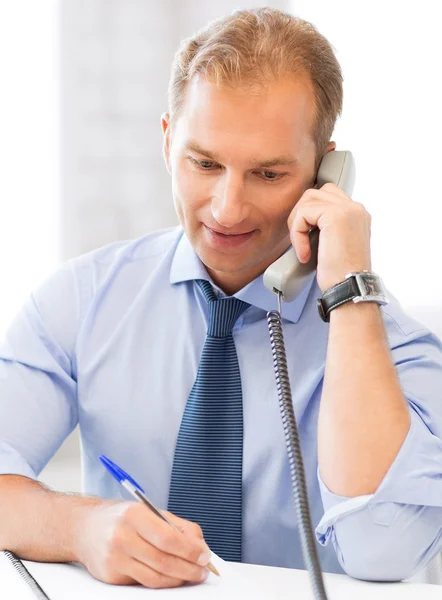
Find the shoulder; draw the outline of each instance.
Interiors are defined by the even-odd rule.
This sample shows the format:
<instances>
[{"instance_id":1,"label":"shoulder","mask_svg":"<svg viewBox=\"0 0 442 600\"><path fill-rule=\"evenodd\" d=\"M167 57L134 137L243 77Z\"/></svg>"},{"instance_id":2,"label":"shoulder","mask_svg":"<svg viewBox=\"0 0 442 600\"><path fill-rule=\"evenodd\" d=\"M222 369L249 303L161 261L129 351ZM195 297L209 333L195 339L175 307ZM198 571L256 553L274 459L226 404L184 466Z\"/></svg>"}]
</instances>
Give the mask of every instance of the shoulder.
<instances>
[{"instance_id":1,"label":"shoulder","mask_svg":"<svg viewBox=\"0 0 442 600\"><path fill-rule=\"evenodd\" d=\"M137 239L113 242L66 262L66 268L71 270L77 285L80 289L91 286L95 291L110 278L120 277L124 273L142 272L143 277L149 274L149 271L156 267L163 257L173 255L176 246L182 234L182 227L174 227L149 233Z\"/></svg>"},{"instance_id":2,"label":"shoulder","mask_svg":"<svg viewBox=\"0 0 442 600\"><path fill-rule=\"evenodd\" d=\"M65 262L35 289L31 297L33 306L50 329L54 329L57 338L67 337L73 339L94 297L107 292L121 294L123 290L143 284L149 276L159 265L164 264L166 274L167 264L163 259L169 255L173 256L175 248L182 234L180 226L153 232L137 239L113 242ZM65 335L65 329L69 329L69 333Z\"/></svg>"},{"instance_id":3,"label":"shoulder","mask_svg":"<svg viewBox=\"0 0 442 600\"><path fill-rule=\"evenodd\" d=\"M88 252L65 262L52 273L33 293L38 297L49 291L59 290L60 294L65 296L74 291L81 296L84 289L92 286L95 290L106 280L132 265L139 265L144 271L144 276L150 264L157 264L161 257L173 253L182 233L181 226L155 231L137 239L114 242Z\"/></svg>"},{"instance_id":4,"label":"shoulder","mask_svg":"<svg viewBox=\"0 0 442 600\"><path fill-rule=\"evenodd\" d=\"M142 260L148 260L169 252L174 249L182 233L181 227L173 227L152 232L136 239L130 240L119 241L108 244L69 261L72 267L82 267L94 265L105 267L124 262L134 262Z\"/></svg>"},{"instance_id":5,"label":"shoulder","mask_svg":"<svg viewBox=\"0 0 442 600\"><path fill-rule=\"evenodd\" d=\"M129 286L143 285L153 272L162 271L164 276L168 276L171 261L177 244L183 232L182 227L175 227L152 232L136 239L115 242L99 248L70 261L68 266L72 271L76 286L82 314L92 298L98 294L109 292Z\"/></svg>"}]
</instances>

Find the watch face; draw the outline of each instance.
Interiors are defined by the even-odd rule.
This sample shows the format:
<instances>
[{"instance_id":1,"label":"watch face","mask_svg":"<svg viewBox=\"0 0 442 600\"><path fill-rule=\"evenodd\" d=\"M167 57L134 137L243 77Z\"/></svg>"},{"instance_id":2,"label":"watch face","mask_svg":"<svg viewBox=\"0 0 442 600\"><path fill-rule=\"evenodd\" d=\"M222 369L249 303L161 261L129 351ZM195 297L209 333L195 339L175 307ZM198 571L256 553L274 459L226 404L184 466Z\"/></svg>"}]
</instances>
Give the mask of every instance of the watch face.
<instances>
[{"instance_id":1,"label":"watch face","mask_svg":"<svg viewBox=\"0 0 442 600\"><path fill-rule=\"evenodd\" d=\"M376 274L364 273L359 273L356 277L361 293L362 297L374 297L385 296L385 291L381 280Z\"/></svg>"},{"instance_id":2,"label":"watch face","mask_svg":"<svg viewBox=\"0 0 442 600\"><path fill-rule=\"evenodd\" d=\"M383 292L379 289L377 278L374 277L370 275L365 276L364 274L363 278L362 278L366 289L365 290L365 295L373 296Z\"/></svg>"},{"instance_id":3,"label":"watch face","mask_svg":"<svg viewBox=\"0 0 442 600\"><path fill-rule=\"evenodd\" d=\"M389 303L385 288L381 279L377 274L363 271L365 272L356 272L350 273L345 277L354 277L356 281L356 285L359 291L359 295L353 298L353 302L357 303L360 302L375 302L381 305L385 305Z\"/></svg>"}]
</instances>

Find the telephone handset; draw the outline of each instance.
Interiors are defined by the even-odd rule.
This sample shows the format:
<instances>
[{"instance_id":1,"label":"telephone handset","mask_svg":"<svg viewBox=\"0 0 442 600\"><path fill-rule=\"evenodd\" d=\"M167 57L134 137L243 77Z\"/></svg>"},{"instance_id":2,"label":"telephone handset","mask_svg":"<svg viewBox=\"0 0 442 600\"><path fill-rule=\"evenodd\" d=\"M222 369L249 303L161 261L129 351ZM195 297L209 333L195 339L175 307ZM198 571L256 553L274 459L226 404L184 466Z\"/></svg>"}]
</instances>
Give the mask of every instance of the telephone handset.
<instances>
[{"instance_id":1,"label":"telephone handset","mask_svg":"<svg viewBox=\"0 0 442 600\"><path fill-rule=\"evenodd\" d=\"M293 247L268 267L264 274L263 280L266 287L276 294L281 293L284 301L291 302L299 295L311 273L316 269L319 237L319 230L315 227L310 233L311 257L308 263L300 263ZM330 151L323 157L318 170L316 182L318 188L322 187L325 183L330 182L334 183L342 189L348 196L352 195L355 179L355 162L352 153L348 151Z\"/></svg>"}]
</instances>

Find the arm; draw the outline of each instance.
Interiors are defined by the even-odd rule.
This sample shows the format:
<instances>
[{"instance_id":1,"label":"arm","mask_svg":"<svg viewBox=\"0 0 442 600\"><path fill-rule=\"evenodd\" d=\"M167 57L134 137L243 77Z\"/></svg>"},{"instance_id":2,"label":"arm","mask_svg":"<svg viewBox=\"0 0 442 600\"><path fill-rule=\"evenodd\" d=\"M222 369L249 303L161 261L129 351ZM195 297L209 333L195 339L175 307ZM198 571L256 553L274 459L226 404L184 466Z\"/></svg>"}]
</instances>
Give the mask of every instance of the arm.
<instances>
[{"instance_id":1,"label":"arm","mask_svg":"<svg viewBox=\"0 0 442 600\"><path fill-rule=\"evenodd\" d=\"M14 475L0 475L0 550L11 550L24 559L47 562L81 562L94 577L108 583L119 584L139 583L152 588L180 586L187 581L200 582L206 579L209 573L205 566L210 561L210 552L197 525L168 514L175 524L184 534L175 531L142 504L90 498L77 495L59 494L28 478Z\"/></svg>"},{"instance_id":2,"label":"arm","mask_svg":"<svg viewBox=\"0 0 442 600\"><path fill-rule=\"evenodd\" d=\"M403 395L389 351L380 310L377 305L350 302L331 311L327 356L318 427L318 457L320 472L326 485L338 495L356 496L374 492L393 461L406 435L410 425L407 404ZM311 252L308 231L315 226L320 229L318 253L317 281L322 293L344 280L347 273L371 269L370 245L371 217L362 205L353 201L335 184L327 183L320 190L308 188L295 206L288 221L292 241L301 262L309 260Z\"/></svg>"},{"instance_id":3,"label":"arm","mask_svg":"<svg viewBox=\"0 0 442 600\"><path fill-rule=\"evenodd\" d=\"M407 579L423 568L442 548L442 502L441 498L442 440L431 434L416 412L412 409L410 430L391 468L374 494L348 498L331 493L318 476L325 513L316 529L317 540L323 545L332 542L341 566L348 575L359 579L379 581L398 581Z\"/></svg>"},{"instance_id":4,"label":"arm","mask_svg":"<svg viewBox=\"0 0 442 600\"><path fill-rule=\"evenodd\" d=\"M325 375L318 424L318 459L320 473L323 481L330 491L338 495L350 497L374 493L391 465L405 439L410 426L410 418L408 404L403 395L387 341L380 308L374 304L354 304L350 302L331 312Z\"/></svg>"},{"instance_id":5,"label":"arm","mask_svg":"<svg viewBox=\"0 0 442 600\"><path fill-rule=\"evenodd\" d=\"M317 537L321 544L333 543L341 565L348 574L361 579L376 580L397 580L406 579L422 568L442 549L442 414L440 400L442 385L442 348L439 340L424 328L402 313L394 301L383 312L393 363L405 397L411 424L404 440L390 467L373 493L350 497L336 495L323 483L318 467L318 476L325 513L317 528Z\"/></svg>"},{"instance_id":6,"label":"arm","mask_svg":"<svg viewBox=\"0 0 442 600\"><path fill-rule=\"evenodd\" d=\"M381 310L376 305L348 303L331 312L324 382L318 425L318 476L325 513L316 529L318 539L323 546L332 541L341 565L350 576L372 580L396 580L408 578L439 551L442 545L442 415L440 399L442 384L442 350L440 342L427 330L402 313L394 300L390 306ZM317 272L317 281L322 293L345 278L346 273L371 269L370 246L370 216L361 204L354 202L334 184L327 183L319 190L307 190L290 215L291 238L302 263L310 257L308 230L314 225L320 229Z\"/></svg>"},{"instance_id":7,"label":"arm","mask_svg":"<svg viewBox=\"0 0 442 600\"><path fill-rule=\"evenodd\" d=\"M78 543L78 522L85 508L106 502L96 498L88 498L77 495L70 495L53 492L37 481L18 475L0 475L0 550L11 550L24 559L46 562L67 562L79 560Z\"/></svg>"}]
</instances>

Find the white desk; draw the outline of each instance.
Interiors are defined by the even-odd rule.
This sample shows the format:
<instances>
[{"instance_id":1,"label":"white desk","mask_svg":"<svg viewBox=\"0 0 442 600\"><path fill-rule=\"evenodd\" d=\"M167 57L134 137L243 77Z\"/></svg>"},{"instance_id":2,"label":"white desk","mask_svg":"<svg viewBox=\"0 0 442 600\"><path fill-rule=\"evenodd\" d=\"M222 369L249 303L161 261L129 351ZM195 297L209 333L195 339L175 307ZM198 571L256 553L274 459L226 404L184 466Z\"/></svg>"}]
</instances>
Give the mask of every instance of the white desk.
<instances>
[{"instance_id":1,"label":"white desk","mask_svg":"<svg viewBox=\"0 0 442 600\"><path fill-rule=\"evenodd\" d=\"M221 580L211 575L205 584L174 589L152 590L137 586L115 586L104 584L94 579L78 565L23 562L40 584L51 600L93 600L133 600L155 598L166 600L172 597L176 600L199 599L215 600L243 598L257 598L269 600L313 600L308 573L304 571L242 564L229 563L217 564L222 574ZM325 581L329 600L429 600L442 598L441 586L425 584L397 583L372 583L358 581L343 575L325 574ZM4 557L0 555L0 596L2 600L36 600L27 584L20 579L11 566L3 563Z\"/></svg>"}]
</instances>

